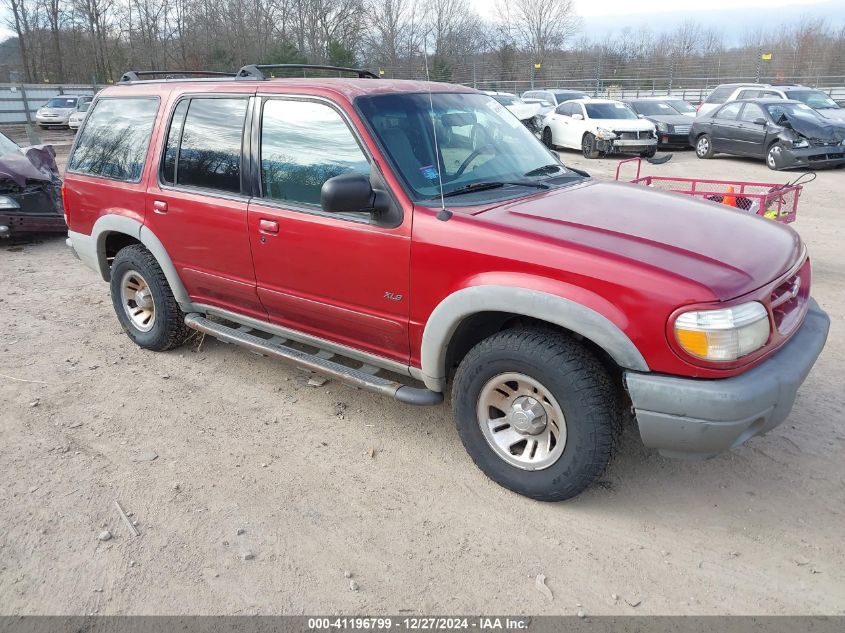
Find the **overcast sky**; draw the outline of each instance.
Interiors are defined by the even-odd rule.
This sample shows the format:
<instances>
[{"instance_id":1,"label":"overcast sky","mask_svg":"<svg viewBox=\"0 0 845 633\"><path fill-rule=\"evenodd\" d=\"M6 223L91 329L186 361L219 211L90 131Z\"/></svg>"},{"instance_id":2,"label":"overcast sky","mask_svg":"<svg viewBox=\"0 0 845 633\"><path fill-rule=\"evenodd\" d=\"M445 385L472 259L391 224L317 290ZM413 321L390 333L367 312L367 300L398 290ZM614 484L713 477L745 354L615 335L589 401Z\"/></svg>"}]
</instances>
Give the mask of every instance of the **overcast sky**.
<instances>
[{"instance_id":1,"label":"overcast sky","mask_svg":"<svg viewBox=\"0 0 845 633\"><path fill-rule=\"evenodd\" d=\"M747 8L769 8L787 6L802 6L821 3L825 0L707 0L703 2L684 0L637 0L633 2L629 0L575 0L576 13L583 16L622 15L639 14L661 12L672 12L681 13L685 11L705 9L709 11L728 8L732 9ZM472 0L478 12L483 16L490 16L494 14L495 0Z\"/></svg>"}]
</instances>

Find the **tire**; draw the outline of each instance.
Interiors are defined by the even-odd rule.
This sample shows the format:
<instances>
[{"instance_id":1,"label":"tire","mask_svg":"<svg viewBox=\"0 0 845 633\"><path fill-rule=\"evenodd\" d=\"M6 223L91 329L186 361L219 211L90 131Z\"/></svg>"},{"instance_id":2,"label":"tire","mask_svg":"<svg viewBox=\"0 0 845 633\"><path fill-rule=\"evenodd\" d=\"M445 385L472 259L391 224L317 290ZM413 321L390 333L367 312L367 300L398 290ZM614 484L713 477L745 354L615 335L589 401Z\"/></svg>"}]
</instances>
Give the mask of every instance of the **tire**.
<instances>
[{"instance_id":1,"label":"tire","mask_svg":"<svg viewBox=\"0 0 845 633\"><path fill-rule=\"evenodd\" d=\"M695 150L696 156L700 159L710 159L714 154L711 137L707 134L703 134L696 139Z\"/></svg>"},{"instance_id":2,"label":"tire","mask_svg":"<svg viewBox=\"0 0 845 633\"><path fill-rule=\"evenodd\" d=\"M496 483L519 494L541 501L560 501L576 496L600 475L609 461L620 414L620 399L616 388L599 360L582 345L560 333L539 329L519 329L500 332L477 344L465 357L458 368L453 385L453 408L457 429L465 448L477 466ZM486 406L491 397L510 411L518 413L516 403L533 408L543 400L539 407L547 429L560 431L551 451L542 451L539 442L545 442L545 435L524 435L526 444L514 443L506 437L519 439L517 425L526 423L526 417L500 417L504 410ZM510 400L501 397L506 393L517 394L521 391L538 395L538 401L522 395ZM532 449L531 438L538 438L537 447ZM495 386L500 384L508 385L500 393ZM549 422L562 415L556 426ZM507 428L494 427L501 420Z\"/></svg>"},{"instance_id":3,"label":"tire","mask_svg":"<svg viewBox=\"0 0 845 633\"><path fill-rule=\"evenodd\" d=\"M783 150L783 147L780 142L776 142L771 145L767 151L766 156L766 163L769 169L776 171L780 171L782 168L777 166L775 155Z\"/></svg>"},{"instance_id":4,"label":"tire","mask_svg":"<svg viewBox=\"0 0 845 633\"><path fill-rule=\"evenodd\" d=\"M590 159L594 159L599 157L600 153L596 148L596 140L594 135L588 132L582 138L582 152L585 158Z\"/></svg>"},{"instance_id":5,"label":"tire","mask_svg":"<svg viewBox=\"0 0 845 633\"><path fill-rule=\"evenodd\" d=\"M184 323L184 314L175 299L165 276L153 255L139 243L121 249L115 257L112 265L110 287L113 306L120 324L131 340L141 347L155 351L165 351L180 346L189 336L191 331ZM151 312L151 318L143 320Z\"/></svg>"},{"instance_id":6,"label":"tire","mask_svg":"<svg viewBox=\"0 0 845 633\"><path fill-rule=\"evenodd\" d=\"M550 149L554 149L553 138L551 129L548 127L544 127L542 134L542 140L544 144Z\"/></svg>"},{"instance_id":7,"label":"tire","mask_svg":"<svg viewBox=\"0 0 845 633\"><path fill-rule=\"evenodd\" d=\"M640 153L640 157L645 158L651 158L655 156L657 152L657 148L655 147L651 147L645 151Z\"/></svg>"}]
</instances>

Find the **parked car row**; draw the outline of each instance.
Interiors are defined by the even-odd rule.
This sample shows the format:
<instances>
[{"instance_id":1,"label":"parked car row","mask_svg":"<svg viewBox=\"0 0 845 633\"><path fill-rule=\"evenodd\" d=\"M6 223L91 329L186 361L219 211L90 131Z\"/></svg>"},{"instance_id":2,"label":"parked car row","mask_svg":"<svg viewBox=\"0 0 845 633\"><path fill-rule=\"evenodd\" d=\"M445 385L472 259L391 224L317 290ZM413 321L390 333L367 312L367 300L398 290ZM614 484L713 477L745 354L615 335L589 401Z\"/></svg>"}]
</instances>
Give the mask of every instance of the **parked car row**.
<instances>
[{"instance_id":1,"label":"parked car row","mask_svg":"<svg viewBox=\"0 0 845 633\"><path fill-rule=\"evenodd\" d=\"M42 128L55 127L70 127L77 130L84 116L77 116L85 112L92 101L94 97L90 95L61 95L48 100L46 104L37 110L35 118L37 125Z\"/></svg>"}]
</instances>

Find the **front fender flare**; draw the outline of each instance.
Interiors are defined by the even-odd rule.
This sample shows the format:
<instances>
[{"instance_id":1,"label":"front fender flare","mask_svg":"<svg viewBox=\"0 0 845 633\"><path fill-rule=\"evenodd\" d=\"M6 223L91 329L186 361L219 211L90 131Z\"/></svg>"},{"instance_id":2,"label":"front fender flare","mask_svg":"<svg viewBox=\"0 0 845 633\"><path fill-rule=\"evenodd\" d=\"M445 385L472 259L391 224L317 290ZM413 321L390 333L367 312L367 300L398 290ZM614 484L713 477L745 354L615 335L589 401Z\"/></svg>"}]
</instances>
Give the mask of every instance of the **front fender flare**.
<instances>
[{"instance_id":1,"label":"front fender flare","mask_svg":"<svg viewBox=\"0 0 845 633\"><path fill-rule=\"evenodd\" d=\"M592 309L569 299L542 291L525 288L494 285L480 285L462 289L446 297L434 310L427 321L423 334L421 348L421 378L428 388L437 391L443 391L446 377L446 354L449 342L460 323L469 316L482 312L506 312L533 318L557 325L578 334L591 341L606 351L620 367L641 372L650 371L647 363L635 345L620 328L606 317Z\"/></svg>"}]
</instances>

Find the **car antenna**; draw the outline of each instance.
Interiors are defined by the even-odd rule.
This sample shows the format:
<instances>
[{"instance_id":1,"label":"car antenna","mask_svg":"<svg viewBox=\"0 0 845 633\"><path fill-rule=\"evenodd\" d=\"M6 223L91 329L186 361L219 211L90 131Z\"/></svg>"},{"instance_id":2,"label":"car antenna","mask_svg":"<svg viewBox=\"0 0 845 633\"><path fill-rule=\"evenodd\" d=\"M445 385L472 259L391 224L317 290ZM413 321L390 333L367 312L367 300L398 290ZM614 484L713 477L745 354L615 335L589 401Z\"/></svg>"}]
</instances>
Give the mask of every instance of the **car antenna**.
<instances>
[{"instance_id":1,"label":"car antenna","mask_svg":"<svg viewBox=\"0 0 845 633\"><path fill-rule=\"evenodd\" d=\"M429 70L427 58L427 35L423 43L423 51L426 79L428 91L435 155L435 160L437 163L437 171L441 208L436 217L443 222L447 221L453 216L452 212L446 209L445 198L443 191L440 152L437 136L433 104L433 100L430 82Z\"/></svg>"}]
</instances>

